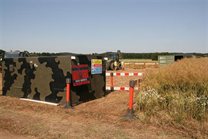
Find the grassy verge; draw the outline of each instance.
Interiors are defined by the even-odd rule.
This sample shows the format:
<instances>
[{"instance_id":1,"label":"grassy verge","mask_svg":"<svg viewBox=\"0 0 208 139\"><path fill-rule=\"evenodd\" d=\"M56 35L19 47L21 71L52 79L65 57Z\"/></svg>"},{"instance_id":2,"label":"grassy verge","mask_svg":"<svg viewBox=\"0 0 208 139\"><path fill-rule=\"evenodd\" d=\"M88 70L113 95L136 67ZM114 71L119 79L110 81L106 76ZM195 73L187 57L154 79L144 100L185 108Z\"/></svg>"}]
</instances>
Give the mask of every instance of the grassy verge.
<instances>
[{"instance_id":1,"label":"grassy verge","mask_svg":"<svg viewBox=\"0 0 208 139\"><path fill-rule=\"evenodd\" d=\"M204 135L208 134L208 123L207 125L208 117L208 58L204 58L196 59L185 59L177 62L173 64L162 68L157 71L152 71L148 73L143 83L143 89L141 93L140 98L138 95L137 102L138 109L144 116L145 121L151 121L150 119L156 118L157 123L176 125L180 127L183 126L183 128L187 130L200 132L200 135ZM190 133L195 137L197 134Z\"/></svg>"}]
</instances>

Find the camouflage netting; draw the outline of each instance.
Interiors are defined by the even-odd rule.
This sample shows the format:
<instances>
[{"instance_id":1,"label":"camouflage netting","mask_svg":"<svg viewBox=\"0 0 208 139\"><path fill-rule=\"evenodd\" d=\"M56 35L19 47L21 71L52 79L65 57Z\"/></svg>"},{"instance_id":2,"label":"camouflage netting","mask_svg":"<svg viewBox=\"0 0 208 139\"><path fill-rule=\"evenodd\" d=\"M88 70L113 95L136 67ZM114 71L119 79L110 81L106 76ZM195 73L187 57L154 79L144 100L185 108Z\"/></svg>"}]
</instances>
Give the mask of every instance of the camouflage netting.
<instances>
[{"instance_id":1,"label":"camouflage netting","mask_svg":"<svg viewBox=\"0 0 208 139\"><path fill-rule=\"evenodd\" d=\"M3 65L2 73L3 77L3 95L13 96L17 97L28 98L39 100L52 102L59 103L65 103L65 96L66 78L72 78L72 65L87 64L89 67L89 76L90 84L83 85L79 86L73 86L71 83L71 103L76 104L94 99L99 98L105 95L105 64L103 60L102 73L93 75L91 73L91 59L95 58L98 59L103 59L99 56L89 55L77 55L75 60L71 60L71 56L46 57L38 57L16 58L8 58L4 60Z\"/></svg>"}]
</instances>

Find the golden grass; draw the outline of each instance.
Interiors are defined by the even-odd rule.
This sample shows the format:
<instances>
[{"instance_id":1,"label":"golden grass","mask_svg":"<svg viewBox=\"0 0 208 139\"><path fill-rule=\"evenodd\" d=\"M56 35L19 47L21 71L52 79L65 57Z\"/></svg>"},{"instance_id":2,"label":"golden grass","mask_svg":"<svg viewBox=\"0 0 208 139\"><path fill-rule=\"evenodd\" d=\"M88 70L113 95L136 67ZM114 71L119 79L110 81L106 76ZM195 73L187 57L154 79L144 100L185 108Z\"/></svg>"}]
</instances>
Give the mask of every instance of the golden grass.
<instances>
[{"instance_id":1,"label":"golden grass","mask_svg":"<svg viewBox=\"0 0 208 139\"><path fill-rule=\"evenodd\" d=\"M195 90L195 93L197 93L197 95L201 95L205 93L207 96L208 82L208 58L201 58L199 59L185 59L168 66L160 69L158 72L153 72L149 74L148 75L145 81L145 86L150 86L156 89L158 89L162 91L173 90L177 90L184 91L192 89L190 90Z\"/></svg>"},{"instance_id":2,"label":"golden grass","mask_svg":"<svg viewBox=\"0 0 208 139\"><path fill-rule=\"evenodd\" d=\"M167 66L161 68L156 71L154 70L148 72L143 82L143 88L140 96L137 97L137 105L139 109L148 119L152 117L159 116L159 123L167 122L175 125L176 124L183 125L187 129L191 128L194 132L194 129L204 133L201 134L208 134L207 126L208 114L208 58L193 58L189 59L184 59ZM184 124L192 122L196 123L192 127L188 124ZM203 128L195 128L203 123ZM167 120L164 120L164 117L166 117ZM160 121L161 118L164 121Z\"/></svg>"}]
</instances>

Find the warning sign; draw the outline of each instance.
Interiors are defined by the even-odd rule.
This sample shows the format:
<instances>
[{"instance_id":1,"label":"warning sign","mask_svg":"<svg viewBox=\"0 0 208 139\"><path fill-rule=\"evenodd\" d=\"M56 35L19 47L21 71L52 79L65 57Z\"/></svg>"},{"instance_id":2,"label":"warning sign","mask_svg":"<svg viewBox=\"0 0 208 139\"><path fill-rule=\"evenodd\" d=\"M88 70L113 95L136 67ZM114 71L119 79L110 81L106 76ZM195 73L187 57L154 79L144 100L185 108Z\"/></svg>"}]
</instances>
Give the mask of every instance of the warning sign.
<instances>
[{"instance_id":1,"label":"warning sign","mask_svg":"<svg viewBox=\"0 0 208 139\"><path fill-rule=\"evenodd\" d=\"M89 71L88 66L87 64L83 64L81 65L73 65L72 68L72 76L73 86L78 86L86 84L89 84L90 83L89 78Z\"/></svg>"},{"instance_id":2,"label":"warning sign","mask_svg":"<svg viewBox=\"0 0 208 139\"><path fill-rule=\"evenodd\" d=\"M102 60L100 59L92 59L91 62L91 74L102 74Z\"/></svg>"}]
</instances>

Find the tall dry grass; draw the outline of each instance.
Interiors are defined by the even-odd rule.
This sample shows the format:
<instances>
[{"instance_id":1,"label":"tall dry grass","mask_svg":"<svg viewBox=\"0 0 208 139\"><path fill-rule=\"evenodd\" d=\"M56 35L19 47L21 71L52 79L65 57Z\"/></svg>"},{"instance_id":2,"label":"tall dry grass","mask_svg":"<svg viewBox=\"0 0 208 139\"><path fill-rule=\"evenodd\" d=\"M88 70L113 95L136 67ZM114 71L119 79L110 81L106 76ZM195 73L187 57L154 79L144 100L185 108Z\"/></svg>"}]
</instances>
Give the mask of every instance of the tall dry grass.
<instances>
[{"instance_id":1,"label":"tall dry grass","mask_svg":"<svg viewBox=\"0 0 208 139\"><path fill-rule=\"evenodd\" d=\"M193 120L201 122L207 122L208 118L208 58L192 58L190 59L184 59L167 66L161 68L156 71L150 71L146 76L143 82L142 90L141 94L137 97L137 105L140 111L144 113L145 115L149 117L157 115L165 115L174 122L179 123L183 123L188 120Z\"/></svg>"}]
</instances>

